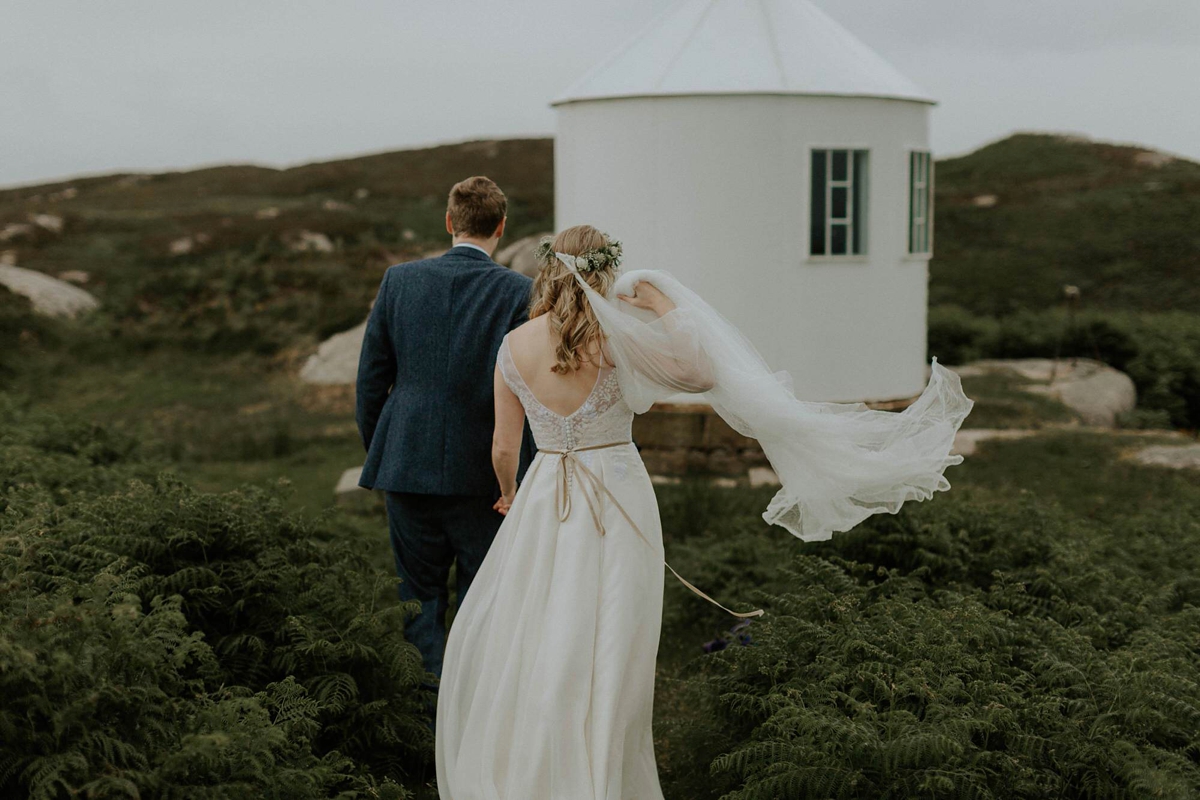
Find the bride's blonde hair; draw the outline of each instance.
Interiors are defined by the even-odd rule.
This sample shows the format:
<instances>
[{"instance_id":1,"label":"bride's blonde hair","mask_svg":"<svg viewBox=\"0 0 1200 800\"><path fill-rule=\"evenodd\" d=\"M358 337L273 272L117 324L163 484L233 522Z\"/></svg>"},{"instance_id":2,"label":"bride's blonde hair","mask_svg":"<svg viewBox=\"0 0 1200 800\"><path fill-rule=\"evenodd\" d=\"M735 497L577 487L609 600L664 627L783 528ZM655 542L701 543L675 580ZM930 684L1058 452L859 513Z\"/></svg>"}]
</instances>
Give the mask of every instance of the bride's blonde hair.
<instances>
[{"instance_id":1,"label":"bride's blonde hair","mask_svg":"<svg viewBox=\"0 0 1200 800\"><path fill-rule=\"evenodd\" d=\"M540 271L535 281L529 317L533 319L544 314L548 316L550 330L556 341L556 364L550 368L554 372L564 374L572 373L602 354L603 333L585 294L568 268L554 254L558 252L576 256L609 246L610 242L606 235L590 225L579 225L565 229L557 234L547 252L541 256ZM603 296L607 295L616 279L615 269L610 265L579 273L588 285Z\"/></svg>"}]
</instances>

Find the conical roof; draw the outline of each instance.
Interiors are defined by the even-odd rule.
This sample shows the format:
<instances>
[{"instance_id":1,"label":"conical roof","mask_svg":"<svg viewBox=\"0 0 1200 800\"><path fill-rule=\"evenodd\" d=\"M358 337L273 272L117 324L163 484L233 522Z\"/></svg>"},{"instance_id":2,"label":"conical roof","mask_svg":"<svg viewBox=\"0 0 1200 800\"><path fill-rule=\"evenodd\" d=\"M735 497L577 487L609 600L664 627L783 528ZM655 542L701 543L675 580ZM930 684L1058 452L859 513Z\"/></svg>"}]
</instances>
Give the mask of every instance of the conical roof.
<instances>
[{"instance_id":1,"label":"conical roof","mask_svg":"<svg viewBox=\"0 0 1200 800\"><path fill-rule=\"evenodd\" d=\"M604 98L728 94L780 94L884 97L931 103L935 101L861 41L808 0L680 0L554 100L551 105Z\"/></svg>"}]
</instances>

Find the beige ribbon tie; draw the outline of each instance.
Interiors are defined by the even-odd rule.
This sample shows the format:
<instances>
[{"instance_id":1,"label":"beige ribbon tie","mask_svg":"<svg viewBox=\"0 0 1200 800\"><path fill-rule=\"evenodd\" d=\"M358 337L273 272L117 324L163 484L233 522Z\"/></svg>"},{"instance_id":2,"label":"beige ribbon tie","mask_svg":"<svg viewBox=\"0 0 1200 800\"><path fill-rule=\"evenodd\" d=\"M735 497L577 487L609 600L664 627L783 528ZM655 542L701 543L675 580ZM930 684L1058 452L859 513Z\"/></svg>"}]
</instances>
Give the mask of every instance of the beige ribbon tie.
<instances>
[{"instance_id":1,"label":"beige ribbon tie","mask_svg":"<svg viewBox=\"0 0 1200 800\"><path fill-rule=\"evenodd\" d=\"M558 456L556 480L556 501L560 522L566 521L571 511L570 484L573 476L580 476L579 484L598 532L602 536L606 535L601 506L602 494L608 498L647 546L655 548L615 496L592 470L579 457L577 453L633 444L630 441L561 450L539 450L545 454ZM760 616L764 613L760 608L750 612L735 612L719 603L685 579L664 559L664 564L681 583L695 594L737 618L750 618Z\"/></svg>"}]
</instances>

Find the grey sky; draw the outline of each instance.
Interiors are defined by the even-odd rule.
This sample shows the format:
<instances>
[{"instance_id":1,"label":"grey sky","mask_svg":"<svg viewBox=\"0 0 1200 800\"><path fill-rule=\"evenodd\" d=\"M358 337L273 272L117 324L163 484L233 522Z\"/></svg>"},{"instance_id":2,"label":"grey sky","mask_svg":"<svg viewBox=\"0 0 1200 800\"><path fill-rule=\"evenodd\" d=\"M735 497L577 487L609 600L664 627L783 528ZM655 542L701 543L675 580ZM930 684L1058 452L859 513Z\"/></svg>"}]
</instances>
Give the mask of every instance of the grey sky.
<instances>
[{"instance_id":1,"label":"grey sky","mask_svg":"<svg viewBox=\"0 0 1200 800\"><path fill-rule=\"evenodd\" d=\"M36 182L83 173L166 169L235 161L283 165L445 141L553 133L554 118L547 101L673 0L461 0L455 3L404 0L4 0L0 2L0 186ZM934 146L940 156L963 152L1017 130L1061 131L1151 146L1200 160L1200 2L1191 0L815 0L941 102L934 112Z\"/></svg>"}]
</instances>

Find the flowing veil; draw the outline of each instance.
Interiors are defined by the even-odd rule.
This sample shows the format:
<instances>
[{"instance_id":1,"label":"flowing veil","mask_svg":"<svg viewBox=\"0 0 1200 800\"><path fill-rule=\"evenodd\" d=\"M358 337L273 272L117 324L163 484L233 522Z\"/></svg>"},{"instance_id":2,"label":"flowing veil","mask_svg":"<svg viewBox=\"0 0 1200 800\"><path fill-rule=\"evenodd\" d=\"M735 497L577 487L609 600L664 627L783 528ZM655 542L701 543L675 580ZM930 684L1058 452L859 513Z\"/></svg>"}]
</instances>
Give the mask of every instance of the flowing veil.
<instances>
[{"instance_id":1,"label":"flowing veil","mask_svg":"<svg viewBox=\"0 0 1200 800\"><path fill-rule=\"evenodd\" d=\"M950 487L943 470L964 460L961 455L950 455L955 434L975 403L963 393L958 376L932 359L930 381L915 402L900 413L872 410L862 403L809 402L795 398L789 373L771 371L753 344L715 309L669 274L658 270L636 270L621 275L608 298L592 289L577 269L573 255L556 253L581 285L603 330L625 400L636 414L646 412L652 405L689 389L673 377L682 365L703 364L713 383L702 397L735 430L758 441L782 484L762 518L808 541L829 539L833 533L849 530L873 513L896 513L907 500L925 500ZM618 294L630 295L639 281L652 283L676 304L676 308L658 319L615 298Z\"/></svg>"}]
</instances>

